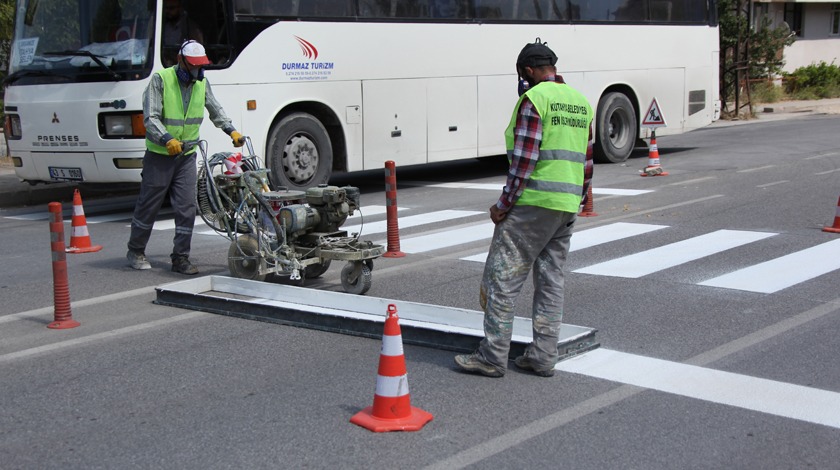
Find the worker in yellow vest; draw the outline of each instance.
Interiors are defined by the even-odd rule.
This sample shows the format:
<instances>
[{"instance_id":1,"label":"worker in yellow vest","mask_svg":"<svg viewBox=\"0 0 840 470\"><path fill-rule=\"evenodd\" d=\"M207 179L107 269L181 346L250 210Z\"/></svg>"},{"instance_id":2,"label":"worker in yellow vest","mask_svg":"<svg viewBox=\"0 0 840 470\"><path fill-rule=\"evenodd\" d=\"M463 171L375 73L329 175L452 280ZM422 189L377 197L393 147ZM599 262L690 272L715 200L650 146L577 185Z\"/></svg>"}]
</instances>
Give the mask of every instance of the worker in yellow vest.
<instances>
[{"instance_id":1,"label":"worker in yellow vest","mask_svg":"<svg viewBox=\"0 0 840 470\"><path fill-rule=\"evenodd\" d=\"M235 147L241 147L246 140L234 127L211 91L210 85L203 75L203 67L210 63L203 46L196 41L188 40L182 44L177 59L177 64L154 74L143 96L147 151L144 156L140 191L133 214L127 257L131 267L139 270L152 268L144 253L157 215L167 192L174 212L175 230L173 251L171 257L173 272L191 275L197 274L198 270L189 260L192 233L195 220L196 162L196 147L184 147L185 142L196 142L199 138L199 130L206 109L212 122L230 136Z\"/></svg>"},{"instance_id":2,"label":"worker in yellow vest","mask_svg":"<svg viewBox=\"0 0 840 470\"><path fill-rule=\"evenodd\" d=\"M529 273L533 271L534 291L532 311L533 340L514 362L518 368L546 377L552 376L559 357L557 346L564 307L564 266L577 214L587 195L592 175L592 107L582 94L565 83L554 67L558 56L537 38L537 42L527 44L519 54L516 65L520 80L520 96L505 134L508 156L510 163L506 184L499 199L490 209L490 218L496 225L480 288L480 303L484 311L484 337L475 353L455 356L455 363L461 370L493 377L502 377L507 369L516 299Z\"/></svg>"}]
</instances>

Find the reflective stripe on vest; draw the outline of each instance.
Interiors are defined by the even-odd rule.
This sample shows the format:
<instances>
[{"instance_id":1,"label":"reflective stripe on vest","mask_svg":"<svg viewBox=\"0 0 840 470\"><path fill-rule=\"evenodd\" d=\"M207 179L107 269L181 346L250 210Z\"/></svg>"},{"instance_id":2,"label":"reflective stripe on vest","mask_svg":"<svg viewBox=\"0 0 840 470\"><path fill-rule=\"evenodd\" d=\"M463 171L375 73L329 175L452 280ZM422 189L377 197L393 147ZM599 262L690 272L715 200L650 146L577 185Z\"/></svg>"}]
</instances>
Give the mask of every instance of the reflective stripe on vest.
<instances>
[{"instance_id":1,"label":"reflective stripe on vest","mask_svg":"<svg viewBox=\"0 0 840 470\"><path fill-rule=\"evenodd\" d=\"M574 213L578 212L582 197L585 161L589 137L589 130L593 115L592 109L585 97L577 91L565 84L550 82L542 82L526 92L517 104L510 123L505 133L508 158L512 159L515 138L514 133L518 111L523 98L527 96L540 116L542 124L542 137L538 161L526 187L516 204L544 207L549 209Z\"/></svg>"},{"instance_id":2,"label":"reflective stripe on vest","mask_svg":"<svg viewBox=\"0 0 840 470\"><path fill-rule=\"evenodd\" d=\"M181 142L199 140L199 129L204 117L206 83L203 79L193 83L188 109L184 112L181 88L174 67L171 67L158 72L163 82L163 107L161 119L168 133ZM150 140L147 134L146 143L146 148L155 153L169 155L166 147ZM195 147L186 153L195 153Z\"/></svg>"}]
</instances>

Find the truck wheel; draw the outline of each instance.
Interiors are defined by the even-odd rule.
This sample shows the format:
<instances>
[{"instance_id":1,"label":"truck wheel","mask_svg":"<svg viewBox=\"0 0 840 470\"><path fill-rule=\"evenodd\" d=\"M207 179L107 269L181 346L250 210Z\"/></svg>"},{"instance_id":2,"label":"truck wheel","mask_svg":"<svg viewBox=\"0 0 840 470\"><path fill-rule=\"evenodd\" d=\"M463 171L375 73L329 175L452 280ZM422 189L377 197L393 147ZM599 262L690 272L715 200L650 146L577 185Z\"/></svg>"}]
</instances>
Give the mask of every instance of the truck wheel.
<instances>
[{"instance_id":1,"label":"truck wheel","mask_svg":"<svg viewBox=\"0 0 840 470\"><path fill-rule=\"evenodd\" d=\"M267 144L267 165L270 169L272 182L275 188L282 186L292 190L302 190L328 182L332 170L333 154L330 138L325 128L319 120L310 114L302 113L294 113L285 117L271 128Z\"/></svg>"},{"instance_id":2,"label":"truck wheel","mask_svg":"<svg viewBox=\"0 0 840 470\"><path fill-rule=\"evenodd\" d=\"M351 262L345 265L341 272L341 280L342 286L347 293L361 295L365 293L370 289L372 281L372 275L366 264L360 262L356 263ZM350 279L353 275L357 265L361 268L355 279Z\"/></svg>"},{"instance_id":3,"label":"truck wheel","mask_svg":"<svg viewBox=\"0 0 840 470\"><path fill-rule=\"evenodd\" d=\"M258 241L254 236L249 235L245 235L237 238L231 245L228 252L228 265L232 276L239 278L260 281L266 280L266 274L259 274L266 269L266 260L259 254Z\"/></svg>"},{"instance_id":4,"label":"truck wheel","mask_svg":"<svg viewBox=\"0 0 840 470\"><path fill-rule=\"evenodd\" d=\"M619 92L612 92L606 94L599 102L597 110L596 137L594 152L594 157L597 162L606 163L620 163L625 161L631 154L634 148L638 128L636 111L627 96Z\"/></svg>"}]
</instances>

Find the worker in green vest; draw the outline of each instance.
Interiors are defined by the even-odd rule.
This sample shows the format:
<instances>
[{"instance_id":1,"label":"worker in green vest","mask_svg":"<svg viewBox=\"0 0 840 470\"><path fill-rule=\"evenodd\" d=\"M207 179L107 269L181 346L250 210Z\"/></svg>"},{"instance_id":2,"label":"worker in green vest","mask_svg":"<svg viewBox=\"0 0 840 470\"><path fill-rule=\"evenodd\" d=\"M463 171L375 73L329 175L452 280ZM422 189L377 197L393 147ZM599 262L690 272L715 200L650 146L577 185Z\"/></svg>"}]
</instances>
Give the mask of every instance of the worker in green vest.
<instances>
[{"instance_id":1,"label":"worker in green vest","mask_svg":"<svg viewBox=\"0 0 840 470\"><path fill-rule=\"evenodd\" d=\"M475 353L455 356L455 363L461 370L493 377L502 377L507 371L515 303L529 272L533 271L534 292L532 308L533 340L513 362L519 368L544 377L552 376L559 357L557 346L564 308L564 266L577 214L587 195L592 175L592 108L583 95L565 83L554 67L558 57L538 38L536 42L527 44L519 54L516 67L520 80L520 97L505 135L509 165L506 183L500 198L490 209L490 218L496 225L480 288L480 303L484 311L484 337Z\"/></svg>"},{"instance_id":2,"label":"worker in green vest","mask_svg":"<svg viewBox=\"0 0 840 470\"><path fill-rule=\"evenodd\" d=\"M199 140L199 130L206 109L213 124L231 137L235 147L241 147L246 140L234 127L210 89L210 85L203 75L203 67L210 63L203 46L198 42L190 40L183 43L177 57L177 64L153 74L144 96L144 122L146 129L146 152L144 156L140 191L133 214L127 257L131 267L140 270L152 268L144 253L157 215L167 192L174 212L175 232L173 250L171 254L172 271L183 274L193 275L199 272L189 259L192 233L195 220L196 160L196 148L183 145Z\"/></svg>"}]
</instances>

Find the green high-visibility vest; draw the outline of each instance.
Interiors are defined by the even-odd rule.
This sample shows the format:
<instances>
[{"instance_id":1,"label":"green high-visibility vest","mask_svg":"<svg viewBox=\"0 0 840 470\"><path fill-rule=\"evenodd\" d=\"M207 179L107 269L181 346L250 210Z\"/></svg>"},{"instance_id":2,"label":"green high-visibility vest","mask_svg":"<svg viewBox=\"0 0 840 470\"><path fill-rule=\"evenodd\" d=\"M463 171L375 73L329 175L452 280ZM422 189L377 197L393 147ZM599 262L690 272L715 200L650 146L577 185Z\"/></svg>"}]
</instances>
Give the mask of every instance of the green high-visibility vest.
<instances>
[{"instance_id":1,"label":"green high-visibility vest","mask_svg":"<svg viewBox=\"0 0 840 470\"><path fill-rule=\"evenodd\" d=\"M589 131L593 116L592 109L587 100L581 93L565 84L550 82L541 82L527 91L519 100L505 134L508 158L512 160L515 137L514 133L518 111L523 99L527 96L533 104L541 119L542 125L542 137L538 161L522 194L516 202L517 205L537 206L565 212L578 212L582 197L585 160L589 137Z\"/></svg>"},{"instance_id":2,"label":"green high-visibility vest","mask_svg":"<svg viewBox=\"0 0 840 470\"><path fill-rule=\"evenodd\" d=\"M190 101L188 108L185 113L180 87L174 66L157 72L161 76L163 83L163 101L162 122L169 133L181 142L199 140L199 129L204 117L206 83L204 79L193 83ZM150 140L147 135L146 142L146 148L155 153L169 155L166 147ZM196 151L194 147L186 153L190 154Z\"/></svg>"}]
</instances>

